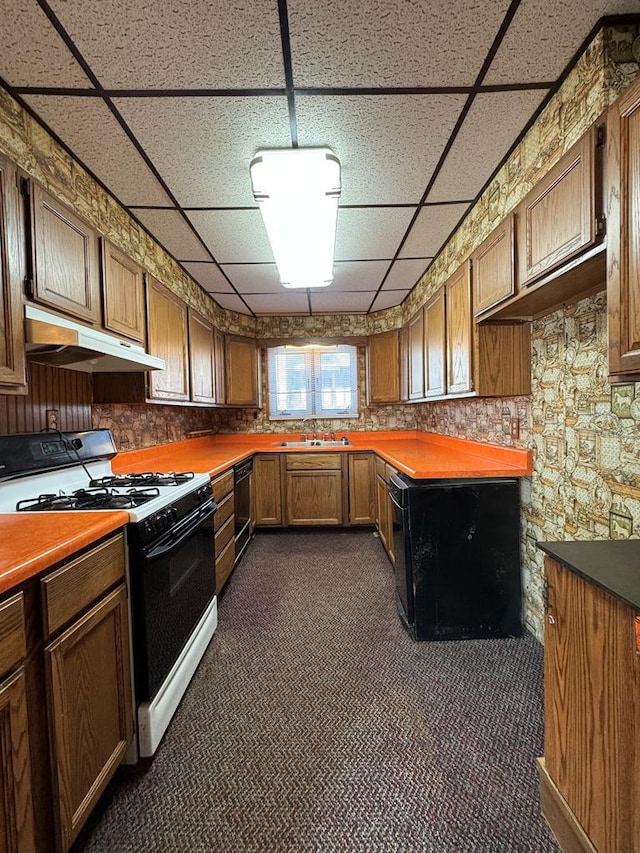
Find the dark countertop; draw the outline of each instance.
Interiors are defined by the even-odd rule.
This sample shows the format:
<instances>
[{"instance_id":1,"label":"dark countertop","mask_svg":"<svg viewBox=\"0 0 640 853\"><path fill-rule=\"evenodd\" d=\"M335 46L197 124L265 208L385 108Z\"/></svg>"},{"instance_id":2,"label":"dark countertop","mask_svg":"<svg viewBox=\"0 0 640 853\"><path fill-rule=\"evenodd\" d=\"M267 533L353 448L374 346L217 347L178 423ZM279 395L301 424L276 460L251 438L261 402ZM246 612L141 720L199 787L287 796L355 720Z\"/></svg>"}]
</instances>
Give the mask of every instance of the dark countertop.
<instances>
[{"instance_id":1,"label":"dark countertop","mask_svg":"<svg viewBox=\"0 0 640 853\"><path fill-rule=\"evenodd\" d=\"M629 605L640 612L640 539L622 540L573 541L559 542L538 542L537 546L556 561L566 566L588 581Z\"/></svg>"}]
</instances>

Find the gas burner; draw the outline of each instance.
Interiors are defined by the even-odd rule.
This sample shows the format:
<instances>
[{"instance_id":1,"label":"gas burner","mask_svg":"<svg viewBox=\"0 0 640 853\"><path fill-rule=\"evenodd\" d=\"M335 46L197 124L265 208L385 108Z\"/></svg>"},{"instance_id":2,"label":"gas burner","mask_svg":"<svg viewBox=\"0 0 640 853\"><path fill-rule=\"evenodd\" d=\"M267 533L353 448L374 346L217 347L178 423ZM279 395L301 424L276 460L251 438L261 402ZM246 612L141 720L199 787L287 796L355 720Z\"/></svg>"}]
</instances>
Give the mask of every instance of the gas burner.
<instances>
[{"instance_id":1,"label":"gas burner","mask_svg":"<svg viewBox=\"0 0 640 853\"><path fill-rule=\"evenodd\" d=\"M36 498L19 501L16 507L16 511L89 510L116 509L132 509L158 497L160 493L158 488L132 489L126 492L120 492L100 486L99 488L86 488L75 490L71 495L63 494L44 494Z\"/></svg>"},{"instance_id":2,"label":"gas burner","mask_svg":"<svg viewBox=\"0 0 640 853\"><path fill-rule=\"evenodd\" d=\"M132 486L136 487L145 486L176 486L188 482L194 478L194 474L189 472L156 473L148 472L143 473L121 474L113 475L90 481L90 485L96 487L121 487Z\"/></svg>"},{"instance_id":3,"label":"gas burner","mask_svg":"<svg viewBox=\"0 0 640 853\"><path fill-rule=\"evenodd\" d=\"M59 510L64 511L76 508L76 502L73 496L63 494L59 495L53 494L43 494L35 498L27 499L19 501L16 505L16 511L42 511Z\"/></svg>"}]
</instances>

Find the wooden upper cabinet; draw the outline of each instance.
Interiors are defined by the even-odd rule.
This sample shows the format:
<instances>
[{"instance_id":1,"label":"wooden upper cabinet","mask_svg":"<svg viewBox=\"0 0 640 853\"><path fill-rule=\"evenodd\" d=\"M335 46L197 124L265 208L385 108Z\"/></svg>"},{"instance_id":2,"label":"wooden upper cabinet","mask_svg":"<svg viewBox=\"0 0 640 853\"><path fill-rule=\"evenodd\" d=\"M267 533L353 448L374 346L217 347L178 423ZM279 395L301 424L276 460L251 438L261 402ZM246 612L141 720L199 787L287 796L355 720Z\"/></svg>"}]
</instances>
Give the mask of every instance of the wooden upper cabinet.
<instances>
[{"instance_id":1,"label":"wooden upper cabinet","mask_svg":"<svg viewBox=\"0 0 640 853\"><path fill-rule=\"evenodd\" d=\"M422 309L408 322L408 395L409 401L424 398L424 316Z\"/></svg>"},{"instance_id":2,"label":"wooden upper cabinet","mask_svg":"<svg viewBox=\"0 0 640 853\"><path fill-rule=\"evenodd\" d=\"M483 242L474 252L471 257L472 266L474 315L477 316L515 294L514 218L512 214L506 218Z\"/></svg>"},{"instance_id":3,"label":"wooden upper cabinet","mask_svg":"<svg viewBox=\"0 0 640 853\"><path fill-rule=\"evenodd\" d=\"M147 287L148 333L149 351L153 354L165 360L165 369L149 371L150 392L149 396L156 399L179 400L189 401L188 327L187 322L187 306L175 295L154 278L149 277Z\"/></svg>"},{"instance_id":4,"label":"wooden upper cabinet","mask_svg":"<svg viewBox=\"0 0 640 853\"><path fill-rule=\"evenodd\" d=\"M369 338L367 351L368 357L368 399L370 403L385 403L398 402L400 398L400 339L399 330L396 329L374 335Z\"/></svg>"},{"instance_id":5,"label":"wooden upper cabinet","mask_svg":"<svg viewBox=\"0 0 640 853\"><path fill-rule=\"evenodd\" d=\"M445 288L441 287L424 307L424 334L425 340L424 359L425 397L440 396L446 394L446 367Z\"/></svg>"},{"instance_id":6,"label":"wooden upper cabinet","mask_svg":"<svg viewBox=\"0 0 640 853\"><path fill-rule=\"evenodd\" d=\"M470 265L468 260L453 274L445 284L447 375L447 393L453 394L473 391L473 376L472 369L473 359L471 287Z\"/></svg>"},{"instance_id":7,"label":"wooden upper cabinet","mask_svg":"<svg viewBox=\"0 0 640 853\"><path fill-rule=\"evenodd\" d=\"M636 380L640 371L640 81L634 84L610 107L607 123L607 292L608 331L609 337L609 369L612 381L622 381L626 373Z\"/></svg>"},{"instance_id":8,"label":"wooden upper cabinet","mask_svg":"<svg viewBox=\"0 0 640 853\"><path fill-rule=\"evenodd\" d=\"M518 207L517 239L519 266L519 287L529 284L599 241L602 237L595 220L599 212L599 192L596 200L596 176L599 159L596 155L596 130L592 127L533 188Z\"/></svg>"},{"instance_id":9,"label":"wooden upper cabinet","mask_svg":"<svg viewBox=\"0 0 640 853\"><path fill-rule=\"evenodd\" d=\"M92 227L35 182L30 182L31 249L32 253L31 294L36 301L64 312L78 319L97 325L101 322L100 290L97 233Z\"/></svg>"},{"instance_id":10,"label":"wooden upper cabinet","mask_svg":"<svg viewBox=\"0 0 640 853\"><path fill-rule=\"evenodd\" d=\"M259 362L257 345L255 339L233 336L225 336L226 399L224 403L228 405L247 406L260 406Z\"/></svg>"},{"instance_id":11,"label":"wooden upper cabinet","mask_svg":"<svg viewBox=\"0 0 640 853\"><path fill-rule=\"evenodd\" d=\"M0 154L0 393L26 393L25 355L22 310L22 226L20 214L20 198L17 183L16 167Z\"/></svg>"},{"instance_id":12,"label":"wooden upper cabinet","mask_svg":"<svg viewBox=\"0 0 640 853\"><path fill-rule=\"evenodd\" d=\"M214 332L213 324L206 318L189 308L188 312L191 391L191 398L194 402L211 403L216 403Z\"/></svg>"},{"instance_id":13,"label":"wooden upper cabinet","mask_svg":"<svg viewBox=\"0 0 640 853\"><path fill-rule=\"evenodd\" d=\"M104 308L104 327L113 332L144 344L146 340L145 299L144 273L141 267L110 242L102 238L102 277Z\"/></svg>"},{"instance_id":14,"label":"wooden upper cabinet","mask_svg":"<svg viewBox=\"0 0 640 853\"><path fill-rule=\"evenodd\" d=\"M226 375L225 352L225 335L219 330L214 328L214 367L215 389L215 399L218 404L224 404L226 401Z\"/></svg>"},{"instance_id":15,"label":"wooden upper cabinet","mask_svg":"<svg viewBox=\"0 0 640 853\"><path fill-rule=\"evenodd\" d=\"M400 401L405 402L409 401L409 326L406 324L401 327L399 335L400 380Z\"/></svg>"}]
</instances>

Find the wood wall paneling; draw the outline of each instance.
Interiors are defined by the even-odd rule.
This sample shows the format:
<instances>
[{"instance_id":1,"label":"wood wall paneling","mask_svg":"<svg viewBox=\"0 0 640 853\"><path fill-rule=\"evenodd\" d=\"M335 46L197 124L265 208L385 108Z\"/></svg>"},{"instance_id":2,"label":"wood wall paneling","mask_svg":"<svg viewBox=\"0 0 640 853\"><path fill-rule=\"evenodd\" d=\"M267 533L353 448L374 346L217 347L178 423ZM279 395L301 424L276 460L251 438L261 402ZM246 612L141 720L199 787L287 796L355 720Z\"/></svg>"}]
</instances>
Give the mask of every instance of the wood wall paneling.
<instances>
[{"instance_id":1,"label":"wood wall paneling","mask_svg":"<svg viewBox=\"0 0 640 853\"><path fill-rule=\"evenodd\" d=\"M28 394L24 396L0 395L0 433L9 434L40 431L46 429L46 409L57 409L59 416L58 421L59 429L64 431L91 429L91 416L92 382L91 375L83 372L57 368L32 363L28 364Z\"/></svg>"}]
</instances>

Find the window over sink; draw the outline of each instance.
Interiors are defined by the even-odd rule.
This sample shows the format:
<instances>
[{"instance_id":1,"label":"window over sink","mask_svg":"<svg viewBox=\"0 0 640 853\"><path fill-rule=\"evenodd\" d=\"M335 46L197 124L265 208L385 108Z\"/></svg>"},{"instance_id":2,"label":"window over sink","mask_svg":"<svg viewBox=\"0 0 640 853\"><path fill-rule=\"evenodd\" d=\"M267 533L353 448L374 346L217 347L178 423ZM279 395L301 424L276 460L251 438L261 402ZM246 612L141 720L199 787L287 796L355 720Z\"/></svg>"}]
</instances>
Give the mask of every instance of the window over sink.
<instances>
[{"instance_id":1,"label":"window over sink","mask_svg":"<svg viewBox=\"0 0 640 853\"><path fill-rule=\"evenodd\" d=\"M286 345L268 349L268 384L269 414L272 419L298 419L310 416L325 417L356 417L358 412L357 371L357 347L348 345L322 346L296 346Z\"/></svg>"}]
</instances>

